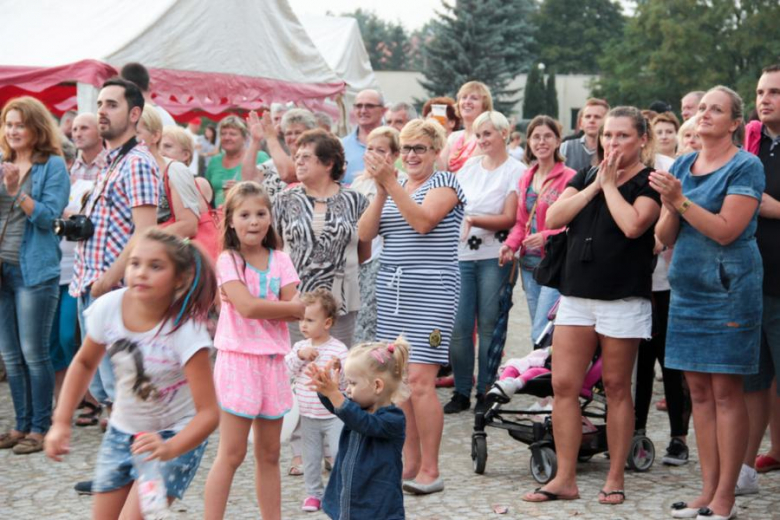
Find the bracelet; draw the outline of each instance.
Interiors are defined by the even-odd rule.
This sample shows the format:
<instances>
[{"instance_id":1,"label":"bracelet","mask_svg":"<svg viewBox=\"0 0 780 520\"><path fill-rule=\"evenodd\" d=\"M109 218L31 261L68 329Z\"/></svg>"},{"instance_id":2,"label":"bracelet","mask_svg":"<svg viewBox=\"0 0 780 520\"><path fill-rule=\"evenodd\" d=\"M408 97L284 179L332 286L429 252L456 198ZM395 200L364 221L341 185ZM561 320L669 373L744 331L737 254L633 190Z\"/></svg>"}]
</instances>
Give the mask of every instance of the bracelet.
<instances>
[{"instance_id":1,"label":"bracelet","mask_svg":"<svg viewBox=\"0 0 780 520\"><path fill-rule=\"evenodd\" d=\"M22 193L19 197L14 205L15 208L20 208L22 203L29 198L27 194L26 193Z\"/></svg>"},{"instance_id":2,"label":"bracelet","mask_svg":"<svg viewBox=\"0 0 780 520\"><path fill-rule=\"evenodd\" d=\"M692 203L689 199L686 199L677 210L680 215L684 215L687 210L691 207Z\"/></svg>"}]
</instances>

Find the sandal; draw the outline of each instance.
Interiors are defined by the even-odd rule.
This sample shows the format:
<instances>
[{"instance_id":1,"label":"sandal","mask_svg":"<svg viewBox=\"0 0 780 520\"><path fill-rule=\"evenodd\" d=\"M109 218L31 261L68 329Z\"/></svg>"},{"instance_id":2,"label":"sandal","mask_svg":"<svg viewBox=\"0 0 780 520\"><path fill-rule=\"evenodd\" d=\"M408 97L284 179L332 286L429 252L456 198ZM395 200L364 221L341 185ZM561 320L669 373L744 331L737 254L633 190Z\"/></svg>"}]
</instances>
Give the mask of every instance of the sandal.
<instances>
[{"instance_id":1,"label":"sandal","mask_svg":"<svg viewBox=\"0 0 780 520\"><path fill-rule=\"evenodd\" d=\"M291 465L288 471L288 475L293 476L302 476L304 473L301 467L296 465Z\"/></svg>"},{"instance_id":2,"label":"sandal","mask_svg":"<svg viewBox=\"0 0 780 520\"><path fill-rule=\"evenodd\" d=\"M624 503L625 499L625 492L622 490L615 490L607 492L608 491L600 490L598 496L598 500L600 504L607 505L619 505ZM619 497L615 500L610 500L610 497Z\"/></svg>"},{"instance_id":3,"label":"sandal","mask_svg":"<svg viewBox=\"0 0 780 520\"><path fill-rule=\"evenodd\" d=\"M9 432L0 435L0 449L10 449L17 445L21 441L25 438L25 434L15 435Z\"/></svg>"},{"instance_id":4,"label":"sandal","mask_svg":"<svg viewBox=\"0 0 780 520\"><path fill-rule=\"evenodd\" d=\"M29 454L39 452L43 450L44 446L43 439L40 439L29 436L27 436L22 439L21 438L13 448L13 453L19 455Z\"/></svg>"},{"instance_id":5,"label":"sandal","mask_svg":"<svg viewBox=\"0 0 780 520\"><path fill-rule=\"evenodd\" d=\"M89 402L83 401L83 408L87 410L78 415L75 421L75 425L81 427L96 426L99 422L99 418L103 408L99 405L96 405Z\"/></svg>"},{"instance_id":6,"label":"sandal","mask_svg":"<svg viewBox=\"0 0 780 520\"><path fill-rule=\"evenodd\" d=\"M579 494L569 495L570 496L561 495L548 491L544 490L540 487L522 497L522 501L537 503L562 500L575 500L580 498ZM535 495L541 495L542 499L535 498L531 498Z\"/></svg>"}]
</instances>

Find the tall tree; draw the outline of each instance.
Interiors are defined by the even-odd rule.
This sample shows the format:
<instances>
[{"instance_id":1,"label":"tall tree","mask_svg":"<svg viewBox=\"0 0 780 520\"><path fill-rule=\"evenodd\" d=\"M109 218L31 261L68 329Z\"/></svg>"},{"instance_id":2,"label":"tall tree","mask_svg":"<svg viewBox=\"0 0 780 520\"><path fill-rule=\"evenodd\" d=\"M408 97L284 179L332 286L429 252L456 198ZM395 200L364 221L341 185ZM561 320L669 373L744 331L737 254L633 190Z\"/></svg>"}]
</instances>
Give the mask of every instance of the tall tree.
<instances>
[{"instance_id":1,"label":"tall tree","mask_svg":"<svg viewBox=\"0 0 780 520\"><path fill-rule=\"evenodd\" d=\"M426 78L419 83L432 95L447 95L454 96L461 85L469 80L480 80L490 87L496 109L508 113L516 101L514 97L518 91L509 88L509 83L530 64L529 51L533 38L530 18L533 8L532 0L457 0L453 3L442 0L443 12L431 22L432 36L424 48L425 67L422 71Z\"/></svg>"},{"instance_id":2,"label":"tall tree","mask_svg":"<svg viewBox=\"0 0 780 520\"><path fill-rule=\"evenodd\" d=\"M624 22L620 4L613 0L579 0L575 2L568 0L543 0L533 18L537 31L535 53L539 61L555 68L560 73L579 73L594 74L599 72L598 58L602 55L608 41L621 35Z\"/></svg>"},{"instance_id":3,"label":"tall tree","mask_svg":"<svg viewBox=\"0 0 780 520\"><path fill-rule=\"evenodd\" d=\"M546 91L542 69L537 65L531 68L528 74L524 91L523 104L523 112L522 114L524 119L531 119L538 115L547 114L547 106Z\"/></svg>"},{"instance_id":4,"label":"tall tree","mask_svg":"<svg viewBox=\"0 0 780 520\"><path fill-rule=\"evenodd\" d=\"M704 90L718 84L725 84L738 90L749 105L754 99L755 83L762 67L777 60L780 55L780 6L776 0L640 0L637 5L636 15L627 22L621 39L611 43L600 61L602 72L594 93L608 99L611 104L631 104L644 107L654 100L660 99L677 106L682 95L691 90Z\"/></svg>"},{"instance_id":5,"label":"tall tree","mask_svg":"<svg viewBox=\"0 0 780 520\"><path fill-rule=\"evenodd\" d=\"M545 92L546 114L558 120L559 112L556 84L555 70L550 70L547 79Z\"/></svg>"}]
</instances>

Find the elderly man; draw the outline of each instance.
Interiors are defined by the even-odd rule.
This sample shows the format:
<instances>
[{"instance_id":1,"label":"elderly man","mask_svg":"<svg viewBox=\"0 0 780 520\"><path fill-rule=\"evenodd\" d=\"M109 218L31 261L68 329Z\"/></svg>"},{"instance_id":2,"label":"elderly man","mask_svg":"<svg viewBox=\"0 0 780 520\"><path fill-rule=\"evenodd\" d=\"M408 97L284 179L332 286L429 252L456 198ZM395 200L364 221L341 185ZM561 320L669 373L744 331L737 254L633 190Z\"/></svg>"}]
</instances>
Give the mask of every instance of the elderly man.
<instances>
[{"instance_id":1,"label":"elderly man","mask_svg":"<svg viewBox=\"0 0 780 520\"><path fill-rule=\"evenodd\" d=\"M72 140L72 127L74 119L77 115L76 111L72 110L67 110L62 116L60 120L60 129L62 133L68 140Z\"/></svg>"},{"instance_id":2,"label":"elderly man","mask_svg":"<svg viewBox=\"0 0 780 520\"><path fill-rule=\"evenodd\" d=\"M72 182L79 180L95 181L100 172L106 164L107 151L103 148L103 142L99 134L97 117L91 113L82 113L75 118L72 125L72 138L79 154L70 170Z\"/></svg>"},{"instance_id":3,"label":"elderly man","mask_svg":"<svg viewBox=\"0 0 780 520\"><path fill-rule=\"evenodd\" d=\"M351 183L358 174L364 170L364 163L363 158L366 148L367 137L370 132L381 125L384 108L384 103L381 93L375 90L367 89L358 93L353 108L357 121L357 128L341 140L344 148L347 164L347 169L342 182L347 185Z\"/></svg>"},{"instance_id":4,"label":"elderly man","mask_svg":"<svg viewBox=\"0 0 780 520\"><path fill-rule=\"evenodd\" d=\"M394 128L400 132L409 121L418 117L415 109L410 103L400 102L390 106L385 115L385 124Z\"/></svg>"},{"instance_id":5,"label":"elderly man","mask_svg":"<svg viewBox=\"0 0 780 520\"><path fill-rule=\"evenodd\" d=\"M605 100L594 98L589 98L580 113L578 127L583 131L583 135L578 139L568 140L563 143L560 150L565 159L566 166L577 171L592 165L595 157L599 129L604 118L609 110L609 105Z\"/></svg>"},{"instance_id":6,"label":"elderly man","mask_svg":"<svg viewBox=\"0 0 780 520\"><path fill-rule=\"evenodd\" d=\"M700 102L705 93L704 91L692 91L684 96L681 101L681 114L684 121L686 121L696 114Z\"/></svg>"}]
</instances>

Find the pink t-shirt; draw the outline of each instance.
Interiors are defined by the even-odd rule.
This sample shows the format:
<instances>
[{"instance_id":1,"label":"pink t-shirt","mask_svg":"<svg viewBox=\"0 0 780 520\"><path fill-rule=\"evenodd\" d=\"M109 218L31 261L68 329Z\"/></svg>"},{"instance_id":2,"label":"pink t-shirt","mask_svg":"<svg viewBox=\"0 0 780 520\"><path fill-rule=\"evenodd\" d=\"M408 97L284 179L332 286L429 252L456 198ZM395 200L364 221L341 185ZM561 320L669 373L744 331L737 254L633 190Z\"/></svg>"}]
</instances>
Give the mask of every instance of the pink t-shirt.
<instances>
[{"instance_id":1,"label":"pink t-shirt","mask_svg":"<svg viewBox=\"0 0 780 520\"><path fill-rule=\"evenodd\" d=\"M247 354L262 355L286 354L291 349L287 322L280 320L248 319L241 316L230 302L223 301L214 342L216 349ZM219 286L228 282L238 280L246 285L251 295L271 301L278 301L281 288L291 284L296 284L300 281L289 256L282 251L270 250L268 267L265 271L261 271L246 263L240 255L232 251L223 251L218 258L216 267Z\"/></svg>"}]
</instances>

